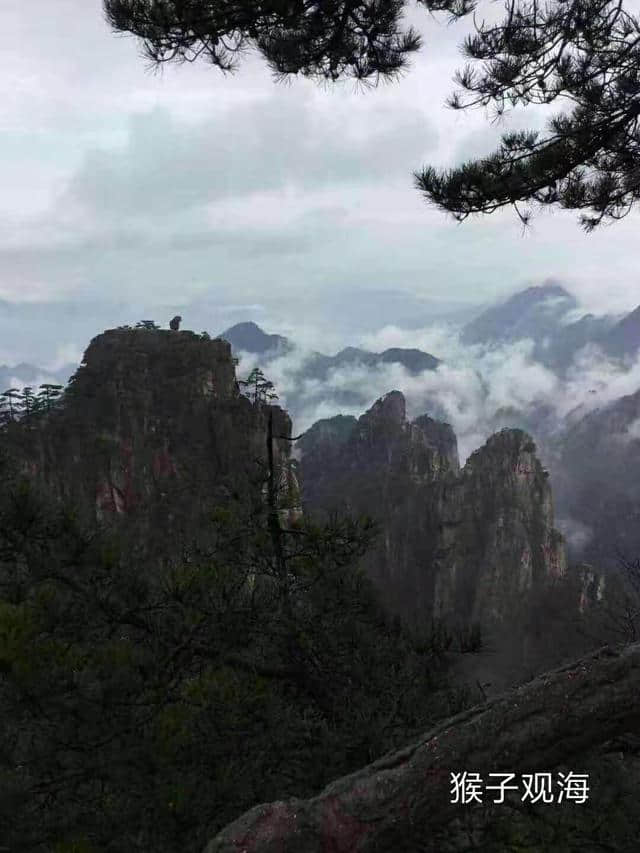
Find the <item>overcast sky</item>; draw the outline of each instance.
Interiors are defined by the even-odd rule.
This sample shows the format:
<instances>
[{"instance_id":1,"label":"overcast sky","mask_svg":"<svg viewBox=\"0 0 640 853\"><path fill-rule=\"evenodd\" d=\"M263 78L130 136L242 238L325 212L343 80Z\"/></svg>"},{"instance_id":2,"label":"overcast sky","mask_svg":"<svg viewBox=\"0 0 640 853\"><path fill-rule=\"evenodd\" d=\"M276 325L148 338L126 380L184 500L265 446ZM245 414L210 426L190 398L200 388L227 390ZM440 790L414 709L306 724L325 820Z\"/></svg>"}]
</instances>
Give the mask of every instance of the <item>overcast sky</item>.
<instances>
[{"instance_id":1,"label":"overcast sky","mask_svg":"<svg viewBox=\"0 0 640 853\"><path fill-rule=\"evenodd\" d=\"M177 306L194 300L219 313L200 326L221 329L226 318L266 319L269 331L289 331L295 326L314 326L313 307L327 300L340 307L341 320L358 314L358 291L398 290L398 299L441 299L450 302L487 302L552 277L564 283L594 312L620 312L640 304L640 283L637 272L638 214L586 236L571 213L540 214L526 234L511 210L459 225L426 205L412 185L412 171L427 163L445 167L492 150L501 128L489 124L483 112L453 113L442 103L452 89L451 77L461 62L458 46L470 22L452 25L414 8L410 19L424 34L425 48L402 81L359 93L351 83L323 87L300 78L276 85L259 56L250 57L232 78L206 65L166 66L161 74L150 73L134 38L112 34L104 20L100 0L3 0L0 12L5 37L0 59L0 183L0 299L12 302L70 300ZM544 116L528 112L513 116L508 126L539 126ZM313 329L329 340L332 329Z\"/></svg>"}]
</instances>

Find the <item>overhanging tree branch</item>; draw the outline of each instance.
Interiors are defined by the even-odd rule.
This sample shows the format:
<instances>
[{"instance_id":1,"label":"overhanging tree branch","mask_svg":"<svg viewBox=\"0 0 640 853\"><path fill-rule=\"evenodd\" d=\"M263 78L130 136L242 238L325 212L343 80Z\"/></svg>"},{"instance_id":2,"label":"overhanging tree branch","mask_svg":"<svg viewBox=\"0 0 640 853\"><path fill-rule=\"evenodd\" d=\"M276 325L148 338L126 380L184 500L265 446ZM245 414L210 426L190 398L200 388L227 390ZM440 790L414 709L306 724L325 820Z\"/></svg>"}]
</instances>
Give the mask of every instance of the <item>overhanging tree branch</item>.
<instances>
[{"instance_id":1,"label":"overhanging tree branch","mask_svg":"<svg viewBox=\"0 0 640 853\"><path fill-rule=\"evenodd\" d=\"M496 153L445 172L427 166L414 177L428 201L462 221L472 214L486 214L511 204L525 223L530 218L516 209L519 201L583 211L580 222L588 232L603 221L623 218L640 199L640 20L625 10L622 0L507 0L505 19L498 25L475 24L475 33L464 41L464 53L471 62L455 77L460 88L448 102L455 109L492 106L501 117L509 107L548 104L562 97L572 105L572 112L551 119L546 136L534 133L505 134ZM364 84L397 77L407 66L409 56L421 48L421 35L401 22L407 0L239 0L103 0L107 21L115 31L133 34L142 41L146 56L156 65L171 61L192 62L202 57L223 71L234 70L239 56L252 45L261 52L278 80L294 74L333 82L350 77ZM445 11L454 19L471 13L476 7L474 0L418 0L428 11Z\"/></svg>"}]
</instances>

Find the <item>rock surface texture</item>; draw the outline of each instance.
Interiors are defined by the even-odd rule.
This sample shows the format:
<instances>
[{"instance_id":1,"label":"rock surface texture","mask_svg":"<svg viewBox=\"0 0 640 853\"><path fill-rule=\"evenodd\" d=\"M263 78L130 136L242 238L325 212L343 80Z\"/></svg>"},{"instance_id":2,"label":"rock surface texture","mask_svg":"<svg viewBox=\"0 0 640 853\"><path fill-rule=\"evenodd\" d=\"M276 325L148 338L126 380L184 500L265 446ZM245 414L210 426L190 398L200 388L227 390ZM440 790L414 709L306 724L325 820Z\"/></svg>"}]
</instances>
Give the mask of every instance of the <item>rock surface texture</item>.
<instances>
[{"instance_id":1,"label":"rock surface texture","mask_svg":"<svg viewBox=\"0 0 640 853\"><path fill-rule=\"evenodd\" d=\"M638 473L640 462L640 391L593 410L576 422L564 435L557 450L557 461L554 465L554 486L563 517L567 518L567 533L577 536L572 549L578 558L605 570L614 570L618 567L620 551L630 561L640 556L640 479Z\"/></svg>"},{"instance_id":2,"label":"rock surface texture","mask_svg":"<svg viewBox=\"0 0 640 853\"><path fill-rule=\"evenodd\" d=\"M547 475L537 458L532 439L521 430L505 430L491 437L460 469L455 436L450 426L425 415L408 422L403 394L395 390L376 402L359 420L338 417L314 425L299 442L303 501L308 510L323 513L335 508L375 517L381 522L380 540L365 559L366 568L391 606L404 614L429 614L441 618L455 617L458 621L501 622L532 588L565 576L567 568L564 541L554 527L552 496Z\"/></svg>"},{"instance_id":3,"label":"rock surface texture","mask_svg":"<svg viewBox=\"0 0 640 853\"><path fill-rule=\"evenodd\" d=\"M638 754L640 711L636 700L640 689L640 643L618 651L606 648L443 722L417 741L326 787L318 796L307 800L289 800L256 806L217 835L203 853L392 853L460 853L474 849L503 853L516 849L595 853L599 850L637 851L638 813L634 790L640 769ZM520 791L506 793L504 804L494 805L487 792L480 803L453 803L450 773L472 771L488 781L488 773L552 773L554 803L522 804ZM590 789L587 802L558 801L560 773L587 772Z\"/></svg>"},{"instance_id":4,"label":"rock surface texture","mask_svg":"<svg viewBox=\"0 0 640 853\"><path fill-rule=\"evenodd\" d=\"M273 416L274 436L291 436L291 423L287 414L277 406L254 405L239 392L229 343L220 339L211 340L189 332L126 328L107 331L92 340L60 406L45 415L10 425L4 436L23 460L24 472L46 484L60 499L68 498L105 523L118 522L161 555L178 550L183 542L196 540L207 525L207 515L215 504L247 499L260 490L266 463L267 419ZM274 444L275 465L284 466L290 454L290 442L277 438Z\"/></svg>"}]
</instances>

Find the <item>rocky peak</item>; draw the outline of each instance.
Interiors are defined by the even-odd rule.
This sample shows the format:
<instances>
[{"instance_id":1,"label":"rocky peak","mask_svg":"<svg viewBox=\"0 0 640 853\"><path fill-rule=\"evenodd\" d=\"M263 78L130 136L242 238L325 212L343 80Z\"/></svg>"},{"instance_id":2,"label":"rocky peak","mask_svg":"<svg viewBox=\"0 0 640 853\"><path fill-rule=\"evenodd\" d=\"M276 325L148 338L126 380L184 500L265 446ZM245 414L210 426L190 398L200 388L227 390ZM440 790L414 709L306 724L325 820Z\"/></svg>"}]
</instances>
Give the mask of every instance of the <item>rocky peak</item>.
<instances>
[{"instance_id":1,"label":"rocky peak","mask_svg":"<svg viewBox=\"0 0 640 853\"><path fill-rule=\"evenodd\" d=\"M535 342L558 330L562 316L579 307L576 299L561 286L552 284L533 286L514 294L501 304L490 307L478 317L467 324L462 331L462 341L468 344L485 343L516 340L522 338L532 338Z\"/></svg>"},{"instance_id":2,"label":"rocky peak","mask_svg":"<svg viewBox=\"0 0 640 853\"><path fill-rule=\"evenodd\" d=\"M406 419L406 404L404 396L399 390L393 390L377 400L371 408L361 417L361 423L372 424L391 424L395 426L404 426Z\"/></svg>"},{"instance_id":3,"label":"rocky peak","mask_svg":"<svg viewBox=\"0 0 640 853\"><path fill-rule=\"evenodd\" d=\"M403 394L398 391L393 391L378 400L374 404L358 421L357 431L352 438L352 448L359 457L369 454L372 459L380 454L390 459L398 447L399 442L404 444L407 429L405 400Z\"/></svg>"},{"instance_id":4,"label":"rocky peak","mask_svg":"<svg viewBox=\"0 0 640 853\"><path fill-rule=\"evenodd\" d=\"M301 464L303 503L312 511L322 512L342 506L357 514L369 514L380 521L382 532L377 545L365 558L365 568L383 592L386 602L406 614L495 623L503 621L520 605L527 591L566 574L565 542L554 527L553 506L548 476L537 458L535 444L523 430L502 430L472 455L460 472L456 438L451 426L424 415L408 423L404 396L396 390L377 401L350 429L348 439L332 444L330 435L326 435L322 454L314 454L311 440L303 450Z\"/></svg>"},{"instance_id":5,"label":"rocky peak","mask_svg":"<svg viewBox=\"0 0 640 853\"><path fill-rule=\"evenodd\" d=\"M455 473L459 473L459 457L456 436L450 424L436 420L427 415L421 415L412 424L414 432L422 436L427 446L434 450L440 457L447 461L450 468Z\"/></svg>"},{"instance_id":6,"label":"rocky peak","mask_svg":"<svg viewBox=\"0 0 640 853\"><path fill-rule=\"evenodd\" d=\"M504 622L521 604L522 596L532 589L565 576L567 569L565 541L554 526L553 504L548 475L537 458L535 444L529 435L521 430L505 429L489 438L485 445L471 455L455 483L441 490L435 497L435 514L439 520L436 560L436 581L434 607L437 615L454 613L465 621Z\"/></svg>"},{"instance_id":7,"label":"rocky peak","mask_svg":"<svg viewBox=\"0 0 640 853\"><path fill-rule=\"evenodd\" d=\"M298 439L297 448L299 453L332 452L348 441L358 422L354 416L337 415L331 418L323 419L316 422Z\"/></svg>"},{"instance_id":8,"label":"rocky peak","mask_svg":"<svg viewBox=\"0 0 640 853\"><path fill-rule=\"evenodd\" d=\"M286 337L276 334L265 333L262 328L252 321L237 323L221 333L220 337L229 342L235 351L243 351L270 357L277 354L283 354L292 350L292 344Z\"/></svg>"},{"instance_id":9,"label":"rocky peak","mask_svg":"<svg viewBox=\"0 0 640 853\"><path fill-rule=\"evenodd\" d=\"M221 401L228 401L238 396L230 345L226 340L206 338L189 331L178 332L155 329L124 329L107 330L92 340L85 352L82 363L71 381L70 406L91 398L100 409L94 414L111 418L128 404L141 408L168 413L188 400L191 405L200 398L211 398Z\"/></svg>"},{"instance_id":10,"label":"rocky peak","mask_svg":"<svg viewBox=\"0 0 640 853\"><path fill-rule=\"evenodd\" d=\"M306 459L306 468L321 472L321 480L332 476L357 478L363 475L395 479L400 472L414 480L431 479L440 472L459 469L456 438L450 426L425 417L409 423L406 416L406 400L400 391L394 390L379 399L357 420L341 416L314 424L298 442L298 449ZM306 488L309 495L321 484L311 477Z\"/></svg>"},{"instance_id":11,"label":"rocky peak","mask_svg":"<svg viewBox=\"0 0 640 853\"><path fill-rule=\"evenodd\" d=\"M464 479L482 479L491 488L507 488L522 497L527 495L534 500L550 500L551 492L547 480L549 475L536 456L536 445L529 434L520 429L506 428L489 437L485 445L471 454L461 472Z\"/></svg>"},{"instance_id":12,"label":"rocky peak","mask_svg":"<svg viewBox=\"0 0 640 853\"><path fill-rule=\"evenodd\" d=\"M66 497L107 524L116 522L144 543L153 543L158 555L170 555L182 542L197 540L208 527L208 514L216 504L249 497L256 489L256 460L266 461L267 418L274 418L274 436L291 436L291 421L279 406L255 405L239 392L229 342L186 331L168 331L151 328L109 330L93 339L57 410L31 423L15 423L7 433L7 440L13 443L29 474L44 481L61 499ZM275 464L286 469L290 442L278 439L274 444Z\"/></svg>"}]
</instances>

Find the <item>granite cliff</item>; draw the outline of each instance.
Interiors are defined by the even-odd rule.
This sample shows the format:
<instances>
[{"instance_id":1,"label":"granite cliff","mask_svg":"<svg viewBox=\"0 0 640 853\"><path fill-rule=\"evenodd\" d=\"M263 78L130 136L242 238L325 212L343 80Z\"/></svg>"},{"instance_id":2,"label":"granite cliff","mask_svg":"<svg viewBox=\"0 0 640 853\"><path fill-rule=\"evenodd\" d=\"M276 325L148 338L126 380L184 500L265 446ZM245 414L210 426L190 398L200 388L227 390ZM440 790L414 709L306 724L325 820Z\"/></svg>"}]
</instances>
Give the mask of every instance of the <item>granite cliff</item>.
<instances>
[{"instance_id":1,"label":"granite cliff","mask_svg":"<svg viewBox=\"0 0 640 853\"><path fill-rule=\"evenodd\" d=\"M386 601L403 615L437 617L464 623L501 623L511 616L533 589L542 588L567 574L565 543L554 527L553 505L548 476L537 458L534 442L522 430L504 430L492 436L460 469L455 436L450 426L424 415L412 421L407 420L404 396L395 390L376 402L359 420L340 417L316 423L298 442L304 506L310 511L324 513L337 509L374 516L382 523L378 544L365 559L366 569L382 591Z\"/></svg>"},{"instance_id":2,"label":"granite cliff","mask_svg":"<svg viewBox=\"0 0 640 853\"><path fill-rule=\"evenodd\" d=\"M163 559L188 542L199 540L207 528L207 518L215 505L259 496L266 462L267 421L272 415L274 436L290 436L291 420L279 406L255 405L239 392L229 342L187 332L124 328L106 331L92 340L59 405L46 413L9 424L3 436L22 463L23 471L44 484L59 498L70 500L90 517L109 523L116 521L150 552ZM277 438L274 444L275 464L286 469L290 442Z\"/></svg>"},{"instance_id":3,"label":"granite cliff","mask_svg":"<svg viewBox=\"0 0 640 853\"><path fill-rule=\"evenodd\" d=\"M229 342L185 331L175 332L149 328L109 330L93 339L59 406L9 425L4 434L26 473L94 518L119 525L142 550L160 560L168 559L189 543L206 541L207 520L216 505L264 499L268 419L273 421L275 461L289 506L295 502L296 485L290 463L291 420L279 406L255 405L239 392ZM363 560L391 610L423 620L426 615L464 624L505 622L534 590L566 574L564 541L554 528L550 486L527 433L507 429L495 435L460 468L455 435L450 426L425 415L408 421L403 394L392 390L359 419L340 417L317 423L298 441L305 502L309 511L341 509L353 514L369 514L383 523L378 543Z\"/></svg>"},{"instance_id":4,"label":"granite cliff","mask_svg":"<svg viewBox=\"0 0 640 853\"><path fill-rule=\"evenodd\" d=\"M409 853L467 853L472 850L505 853L521 850L555 853L597 853L604 850L631 853L637 850L639 825L636 793L640 770L639 712L636 699L640 685L640 643L617 649L604 648L442 722L406 746L327 786L312 799L292 798L254 806L211 840L203 853ZM479 797L461 801L452 796L452 778L466 778L469 766L481 781ZM547 776L555 782L546 798L523 795L522 777L533 773ZM561 793L562 779L586 777L585 800ZM482 787L490 773L510 780L503 800Z\"/></svg>"},{"instance_id":5,"label":"granite cliff","mask_svg":"<svg viewBox=\"0 0 640 853\"><path fill-rule=\"evenodd\" d=\"M592 564L605 571L615 570L618 566L620 553L628 559L636 559L640 551L640 486L637 473L640 462L640 390L589 412L569 427L556 443L554 449L554 486L562 516L566 518L567 530L576 558Z\"/></svg>"}]
</instances>

